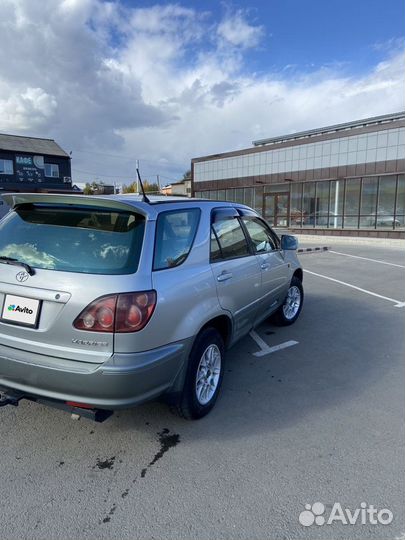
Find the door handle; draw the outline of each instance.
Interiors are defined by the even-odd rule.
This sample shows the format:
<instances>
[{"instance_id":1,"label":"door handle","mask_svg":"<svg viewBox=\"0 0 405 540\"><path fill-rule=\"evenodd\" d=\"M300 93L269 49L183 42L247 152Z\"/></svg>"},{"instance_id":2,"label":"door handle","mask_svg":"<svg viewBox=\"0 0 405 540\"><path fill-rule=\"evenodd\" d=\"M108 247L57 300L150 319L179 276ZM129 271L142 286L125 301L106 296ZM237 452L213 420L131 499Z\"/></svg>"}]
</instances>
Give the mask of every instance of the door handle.
<instances>
[{"instance_id":1,"label":"door handle","mask_svg":"<svg viewBox=\"0 0 405 540\"><path fill-rule=\"evenodd\" d=\"M222 272L221 274L217 276L217 280L218 282L222 282L232 278L233 277L232 273L228 272Z\"/></svg>"},{"instance_id":2,"label":"door handle","mask_svg":"<svg viewBox=\"0 0 405 540\"><path fill-rule=\"evenodd\" d=\"M261 269L264 270L269 268L270 266L270 264L268 263L262 263L261 265Z\"/></svg>"}]
</instances>

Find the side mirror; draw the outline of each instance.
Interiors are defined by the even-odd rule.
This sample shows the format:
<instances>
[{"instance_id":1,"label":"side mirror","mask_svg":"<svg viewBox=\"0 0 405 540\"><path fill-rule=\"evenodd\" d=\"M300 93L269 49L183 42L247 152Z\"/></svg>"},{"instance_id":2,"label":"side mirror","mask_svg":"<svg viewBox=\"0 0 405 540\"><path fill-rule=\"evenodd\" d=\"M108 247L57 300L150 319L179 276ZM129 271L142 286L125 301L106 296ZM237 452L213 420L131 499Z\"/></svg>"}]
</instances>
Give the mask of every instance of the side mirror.
<instances>
[{"instance_id":1,"label":"side mirror","mask_svg":"<svg viewBox=\"0 0 405 540\"><path fill-rule=\"evenodd\" d=\"M289 235L282 235L281 238L281 249L284 250L294 250L294 251L298 249L298 240L295 236Z\"/></svg>"}]
</instances>

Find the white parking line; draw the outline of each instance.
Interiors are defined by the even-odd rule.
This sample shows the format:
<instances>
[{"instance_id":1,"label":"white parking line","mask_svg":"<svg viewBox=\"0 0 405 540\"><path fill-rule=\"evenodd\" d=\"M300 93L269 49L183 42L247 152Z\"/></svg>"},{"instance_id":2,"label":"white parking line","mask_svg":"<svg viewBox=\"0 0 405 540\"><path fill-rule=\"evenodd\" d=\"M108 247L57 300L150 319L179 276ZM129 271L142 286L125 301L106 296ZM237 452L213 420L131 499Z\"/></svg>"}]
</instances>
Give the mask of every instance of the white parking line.
<instances>
[{"instance_id":1,"label":"white parking line","mask_svg":"<svg viewBox=\"0 0 405 540\"><path fill-rule=\"evenodd\" d=\"M272 347L269 347L264 341L253 329L250 333L250 335L254 340L261 350L255 353L251 353L255 356L258 357L264 356L291 346L298 344L298 342L291 340Z\"/></svg>"},{"instance_id":2,"label":"white parking line","mask_svg":"<svg viewBox=\"0 0 405 540\"><path fill-rule=\"evenodd\" d=\"M387 265L396 267L401 268L405 268L405 266L397 264L379 260L374 259L365 257L348 254L339 252L333 250L329 250L330 253L332 253L344 256L361 259L369 261Z\"/></svg>"},{"instance_id":3,"label":"white parking line","mask_svg":"<svg viewBox=\"0 0 405 540\"><path fill-rule=\"evenodd\" d=\"M396 300L386 296L380 295L374 292L370 291L364 289L348 283L323 275L304 269L306 273L329 280L354 289L373 296L389 301L395 304L394 308L395 307L402 308L400 307L405 307L405 302Z\"/></svg>"}]
</instances>

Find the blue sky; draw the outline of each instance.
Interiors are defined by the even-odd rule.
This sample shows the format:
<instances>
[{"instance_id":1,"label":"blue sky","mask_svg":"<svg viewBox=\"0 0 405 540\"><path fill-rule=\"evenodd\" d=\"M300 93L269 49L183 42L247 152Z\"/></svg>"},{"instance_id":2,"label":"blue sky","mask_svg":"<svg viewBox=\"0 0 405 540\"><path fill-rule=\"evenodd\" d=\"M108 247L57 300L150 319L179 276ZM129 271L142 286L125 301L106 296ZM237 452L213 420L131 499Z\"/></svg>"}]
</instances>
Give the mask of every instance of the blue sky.
<instances>
[{"instance_id":1,"label":"blue sky","mask_svg":"<svg viewBox=\"0 0 405 540\"><path fill-rule=\"evenodd\" d=\"M405 109L404 66L405 53L404 38L405 4L404 0L270 0L266 2L197 1L159 2L119 0L2 0L0 64L0 115L3 132L54 138L68 152L72 151L73 180L77 182L99 180L127 183L133 179L135 159L140 159L143 174L152 179L157 173L167 181L178 179L189 166L191 158L250 146L252 140L398 111Z\"/></svg>"},{"instance_id":2,"label":"blue sky","mask_svg":"<svg viewBox=\"0 0 405 540\"><path fill-rule=\"evenodd\" d=\"M274 65L279 69L288 64L295 64L301 69L306 69L312 65L318 66L339 63L344 63L347 69L354 72L363 71L375 63L377 55L374 45L378 43L384 43L404 36L405 4L402 0L389 0L385 2L381 0L287 0L281 1L258 2L257 7L257 15L272 35L267 40L267 52L260 55L260 61L264 67L274 57Z\"/></svg>"},{"instance_id":3,"label":"blue sky","mask_svg":"<svg viewBox=\"0 0 405 540\"><path fill-rule=\"evenodd\" d=\"M176 2L180 5L196 9L200 12L207 12L207 20L215 21L230 11L242 9L250 23L263 26L263 38L258 47L247 55L248 62L245 69L252 71L282 70L287 66L293 66L297 69L305 71L318 68L322 66L340 64L347 72L360 73L376 63L376 59L384 57L384 49L393 41L405 38L405 2L400 0L284 0L221 2L212 0ZM125 0L124 5L135 7L149 7L157 2ZM162 6L171 2L160 2Z\"/></svg>"}]
</instances>

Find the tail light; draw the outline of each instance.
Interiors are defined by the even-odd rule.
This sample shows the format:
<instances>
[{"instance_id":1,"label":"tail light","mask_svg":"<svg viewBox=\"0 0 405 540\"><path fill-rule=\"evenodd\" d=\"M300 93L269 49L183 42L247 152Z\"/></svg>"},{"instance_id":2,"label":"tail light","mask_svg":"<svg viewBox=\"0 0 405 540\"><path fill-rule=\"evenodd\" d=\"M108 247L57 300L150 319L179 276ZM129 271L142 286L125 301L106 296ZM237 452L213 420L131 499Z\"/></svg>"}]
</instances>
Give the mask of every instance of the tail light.
<instances>
[{"instance_id":1,"label":"tail light","mask_svg":"<svg viewBox=\"0 0 405 540\"><path fill-rule=\"evenodd\" d=\"M105 296L94 301L86 307L74 321L73 326L78 329L97 332L111 332L121 333L136 332L144 328L150 319L156 306L156 291L146 291Z\"/></svg>"}]
</instances>

